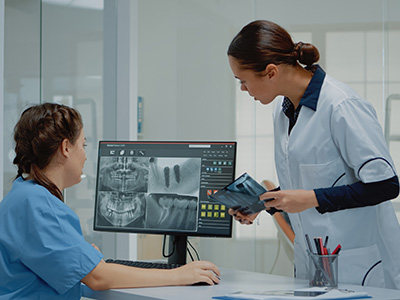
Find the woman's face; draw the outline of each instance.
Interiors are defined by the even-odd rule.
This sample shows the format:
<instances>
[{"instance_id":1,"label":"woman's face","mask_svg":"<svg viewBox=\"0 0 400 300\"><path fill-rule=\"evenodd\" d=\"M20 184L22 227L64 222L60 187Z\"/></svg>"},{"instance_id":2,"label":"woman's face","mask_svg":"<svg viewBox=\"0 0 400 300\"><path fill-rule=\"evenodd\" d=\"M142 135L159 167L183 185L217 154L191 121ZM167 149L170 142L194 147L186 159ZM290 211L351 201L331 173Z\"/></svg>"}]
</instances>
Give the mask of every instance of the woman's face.
<instances>
[{"instance_id":1,"label":"woman's face","mask_svg":"<svg viewBox=\"0 0 400 300\"><path fill-rule=\"evenodd\" d=\"M235 77L240 81L241 89L243 91L247 91L251 97L259 101L263 104L268 104L272 102L278 95L276 91L276 86L271 79L267 71L265 75L261 76L253 71L246 69L242 69L238 61L233 57L229 55L229 63L233 73Z\"/></svg>"}]
</instances>

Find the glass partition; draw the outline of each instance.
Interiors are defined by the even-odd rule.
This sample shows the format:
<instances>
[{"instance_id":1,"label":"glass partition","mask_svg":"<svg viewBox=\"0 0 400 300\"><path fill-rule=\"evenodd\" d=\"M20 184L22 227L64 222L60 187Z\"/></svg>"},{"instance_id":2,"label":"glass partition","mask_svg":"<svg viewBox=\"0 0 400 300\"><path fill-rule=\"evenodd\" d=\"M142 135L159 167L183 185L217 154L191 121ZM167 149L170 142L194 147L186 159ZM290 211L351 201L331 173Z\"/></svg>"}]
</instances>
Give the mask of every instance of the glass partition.
<instances>
[{"instance_id":1,"label":"glass partition","mask_svg":"<svg viewBox=\"0 0 400 300\"><path fill-rule=\"evenodd\" d=\"M12 163L14 156L13 129L22 111L30 105L45 102L56 102L75 107L82 114L87 142L86 154L87 158L81 183L65 191L65 201L80 217L82 229L87 241L97 244L106 256L115 256L115 235L93 232L93 213L98 140L103 138L103 124L108 129L116 126L109 123L111 118L103 121L103 92L104 88L103 73L103 46L104 32L103 19L103 0L92 1L16 0L6 0L5 5L5 53L4 118L3 122L4 134L4 194L8 193L17 170Z\"/></svg>"},{"instance_id":2,"label":"glass partition","mask_svg":"<svg viewBox=\"0 0 400 300\"><path fill-rule=\"evenodd\" d=\"M75 1L70 4L47 0L42 2L42 35L41 54L42 102L57 102L74 107L81 113L84 124L84 130L87 142L86 152L87 160L85 164L81 183L64 191L66 202L78 215L81 221L82 231L89 242L99 245L103 248L102 235L93 231L93 216L95 181L98 141L102 137L103 95L103 5L102 1L94 1L89 4L87 1Z\"/></svg>"},{"instance_id":3,"label":"glass partition","mask_svg":"<svg viewBox=\"0 0 400 300\"><path fill-rule=\"evenodd\" d=\"M4 117L2 126L3 130L3 143L4 149L3 154L3 191L4 195L10 190L12 182L16 174L16 169L12 162L14 158L13 130L21 112L28 104L39 103L41 91L40 84L40 42L41 38L40 25L40 8L41 4L40 0L5 0L4 41Z\"/></svg>"}]
</instances>

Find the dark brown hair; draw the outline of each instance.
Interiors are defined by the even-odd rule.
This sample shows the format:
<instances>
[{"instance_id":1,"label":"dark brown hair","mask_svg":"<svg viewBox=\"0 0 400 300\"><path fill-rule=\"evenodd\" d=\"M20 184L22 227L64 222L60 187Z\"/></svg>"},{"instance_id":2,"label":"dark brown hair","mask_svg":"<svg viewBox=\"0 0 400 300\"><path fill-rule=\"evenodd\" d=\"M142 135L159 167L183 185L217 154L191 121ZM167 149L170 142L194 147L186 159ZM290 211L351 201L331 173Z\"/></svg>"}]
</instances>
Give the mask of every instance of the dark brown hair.
<instances>
[{"instance_id":1,"label":"dark brown hair","mask_svg":"<svg viewBox=\"0 0 400 300\"><path fill-rule=\"evenodd\" d=\"M62 201L64 200L61 192L56 185L52 182L43 174L43 170L49 163L64 139L68 139L74 145L83 127L82 119L78 111L67 106L53 103L45 103L30 107L24 111L14 129L15 152L16 156L13 161L18 168L17 178L26 174L36 182L43 186Z\"/></svg>"},{"instance_id":2,"label":"dark brown hair","mask_svg":"<svg viewBox=\"0 0 400 300\"><path fill-rule=\"evenodd\" d=\"M282 64L297 66L298 62L306 66L310 66L319 60L319 53L316 47L311 44L302 42L294 43L289 33L282 27L272 22L268 21L258 20L250 23L243 28L233 39L228 49L227 54L238 60L242 68L252 70L256 72L260 72L264 71L268 64L272 63L277 65Z\"/></svg>"}]
</instances>

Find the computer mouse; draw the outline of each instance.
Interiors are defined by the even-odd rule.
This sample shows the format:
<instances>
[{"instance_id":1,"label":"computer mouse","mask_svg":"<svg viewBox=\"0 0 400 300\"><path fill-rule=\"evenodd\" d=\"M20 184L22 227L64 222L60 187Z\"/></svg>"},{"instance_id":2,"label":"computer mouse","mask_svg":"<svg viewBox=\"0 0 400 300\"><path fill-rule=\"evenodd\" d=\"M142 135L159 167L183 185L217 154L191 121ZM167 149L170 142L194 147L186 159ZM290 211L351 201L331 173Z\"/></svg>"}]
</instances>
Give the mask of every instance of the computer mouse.
<instances>
[{"instance_id":1,"label":"computer mouse","mask_svg":"<svg viewBox=\"0 0 400 300\"><path fill-rule=\"evenodd\" d=\"M211 285L206 282L198 282L191 285L194 286L208 286ZM219 283L214 283L216 285Z\"/></svg>"},{"instance_id":2,"label":"computer mouse","mask_svg":"<svg viewBox=\"0 0 400 300\"><path fill-rule=\"evenodd\" d=\"M192 286L205 286L210 285L206 282L199 282L192 284Z\"/></svg>"},{"instance_id":3,"label":"computer mouse","mask_svg":"<svg viewBox=\"0 0 400 300\"><path fill-rule=\"evenodd\" d=\"M198 282L191 285L195 286L201 286L210 285L206 282ZM217 275L212 271L211 272L215 274L218 279L220 280L220 277ZM213 284L217 284L219 283L215 283Z\"/></svg>"}]
</instances>

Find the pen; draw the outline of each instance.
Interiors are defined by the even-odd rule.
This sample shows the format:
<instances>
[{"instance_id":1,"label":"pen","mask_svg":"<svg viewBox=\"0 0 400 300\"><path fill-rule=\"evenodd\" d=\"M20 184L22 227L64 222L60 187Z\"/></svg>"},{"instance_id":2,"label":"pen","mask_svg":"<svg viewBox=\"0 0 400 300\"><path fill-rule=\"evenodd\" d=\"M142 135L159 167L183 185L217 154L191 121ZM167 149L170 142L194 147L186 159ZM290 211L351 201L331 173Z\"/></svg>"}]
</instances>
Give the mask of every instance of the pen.
<instances>
[{"instance_id":1,"label":"pen","mask_svg":"<svg viewBox=\"0 0 400 300\"><path fill-rule=\"evenodd\" d=\"M323 244L322 239L320 236L318 239L318 243L320 250L321 255L325 255L325 252Z\"/></svg>"},{"instance_id":2,"label":"pen","mask_svg":"<svg viewBox=\"0 0 400 300\"><path fill-rule=\"evenodd\" d=\"M332 276L331 272L331 268L329 264L329 261L325 256L322 260L324 270L328 273L329 277L329 278L333 278L330 276ZM326 247L324 246L323 241L321 237L318 238L318 239L321 255L328 255Z\"/></svg>"},{"instance_id":3,"label":"pen","mask_svg":"<svg viewBox=\"0 0 400 300\"><path fill-rule=\"evenodd\" d=\"M341 249L341 245L339 243L338 245L333 251L331 254L334 255L339 253Z\"/></svg>"},{"instance_id":4,"label":"pen","mask_svg":"<svg viewBox=\"0 0 400 300\"><path fill-rule=\"evenodd\" d=\"M328 240L329 236L326 236L324 244L324 247L327 247Z\"/></svg>"},{"instance_id":5,"label":"pen","mask_svg":"<svg viewBox=\"0 0 400 300\"><path fill-rule=\"evenodd\" d=\"M321 252L321 250L319 246L319 242L317 237L314 237L314 242L317 250L317 254L319 255L323 254Z\"/></svg>"},{"instance_id":6,"label":"pen","mask_svg":"<svg viewBox=\"0 0 400 300\"><path fill-rule=\"evenodd\" d=\"M305 236L308 248L310 252L310 253L314 254L314 252L313 252L309 236L308 234L305 234Z\"/></svg>"}]
</instances>

